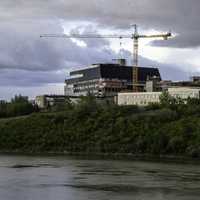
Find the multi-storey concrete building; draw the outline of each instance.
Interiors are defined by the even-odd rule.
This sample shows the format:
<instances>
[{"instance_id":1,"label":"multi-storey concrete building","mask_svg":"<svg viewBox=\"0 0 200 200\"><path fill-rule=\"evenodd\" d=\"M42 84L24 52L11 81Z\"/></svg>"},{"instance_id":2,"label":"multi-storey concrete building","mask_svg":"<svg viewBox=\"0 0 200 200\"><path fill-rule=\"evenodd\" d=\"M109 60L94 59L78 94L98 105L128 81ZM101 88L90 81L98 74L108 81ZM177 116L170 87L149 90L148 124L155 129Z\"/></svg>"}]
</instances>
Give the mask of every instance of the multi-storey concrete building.
<instances>
[{"instance_id":1,"label":"multi-storey concrete building","mask_svg":"<svg viewBox=\"0 0 200 200\"><path fill-rule=\"evenodd\" d=\"M89 93L93 94L98 97L111 97L116 96L118 92L125 91L132 91L135 80L133 80L133 73L134 67L128 66L123 66L119 64L96 64L85 69L74 71L70 73L70 77L65 81L65 95L70 96L85 96ZM145 91L146 81L148 77L156 77L161 81L161 77L158 68L150 68L138 67L138 80L137 84L141 91Z\"/></svg>"}]
</instances>

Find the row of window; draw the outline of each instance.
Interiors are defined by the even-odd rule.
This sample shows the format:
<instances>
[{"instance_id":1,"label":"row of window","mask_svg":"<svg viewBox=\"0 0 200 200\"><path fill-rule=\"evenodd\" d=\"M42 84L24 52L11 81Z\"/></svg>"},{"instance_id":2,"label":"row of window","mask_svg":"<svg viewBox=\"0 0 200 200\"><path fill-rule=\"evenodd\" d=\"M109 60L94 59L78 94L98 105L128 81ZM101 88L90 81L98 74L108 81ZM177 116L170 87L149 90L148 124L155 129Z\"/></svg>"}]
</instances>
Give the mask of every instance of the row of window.
<instances>
[{"instance_id":1,"label":"row of window","mask_svg":"<svg viewBox=\"0 0 200 200\"><path fill-rule=\"evenodd\" d=\"M143 95L139 94L141 95L136 94L138 95L132 95L126 98L131 99L149 99L147 100L152 99L159 99L160 95L161 94L150 94L152 95L146 94L141 94Z\"/></svg>"},{"instance_id":2,"label":"row of window","mask_svg":"<svg viewBox=\"0 0 200 200\"><path fill-rule=\"evenodd\" d=\"M171 94L175 97L179 97L185 99L189 98L187 97L195 98L199 98L199 94L195 92L187 92L189 93L181 92L183 93L175 94Z\"/></svg>"}]
</instances>

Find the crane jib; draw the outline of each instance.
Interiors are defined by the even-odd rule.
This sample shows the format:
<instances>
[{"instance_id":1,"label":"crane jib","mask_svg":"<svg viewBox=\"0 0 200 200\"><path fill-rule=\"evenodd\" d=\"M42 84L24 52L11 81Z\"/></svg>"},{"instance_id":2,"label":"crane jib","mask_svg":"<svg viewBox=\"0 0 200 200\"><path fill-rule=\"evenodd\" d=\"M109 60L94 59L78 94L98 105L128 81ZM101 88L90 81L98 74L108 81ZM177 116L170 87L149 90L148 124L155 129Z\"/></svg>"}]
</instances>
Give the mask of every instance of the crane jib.
<instances>
[{"instance_id":1,"label":"crane jib","mask_svg":"<svg viewBox=\"0 0 200 200\"><path fill-rule=\"evenodd\" d=\"M142 38L162 38L165 40L166 40L172 36L171 32L170 32L163 34L144 35L140 35L138 32L138 29L136 24L133 25L134 29L134 33L132 34L125 34L127 35L117 34L106 35L98 34L68 34L70 35L64 34L46 34L40 35L40 37L51 38L69 38L90 39L106 38L111 39L132 39L133 41L133 59L134 65L133 63L134 68L133 73L133 90L137 91L138 75L138 57L139 39ZM135 90L134 88L135 86Z\"/></svg>"}]
</instances>

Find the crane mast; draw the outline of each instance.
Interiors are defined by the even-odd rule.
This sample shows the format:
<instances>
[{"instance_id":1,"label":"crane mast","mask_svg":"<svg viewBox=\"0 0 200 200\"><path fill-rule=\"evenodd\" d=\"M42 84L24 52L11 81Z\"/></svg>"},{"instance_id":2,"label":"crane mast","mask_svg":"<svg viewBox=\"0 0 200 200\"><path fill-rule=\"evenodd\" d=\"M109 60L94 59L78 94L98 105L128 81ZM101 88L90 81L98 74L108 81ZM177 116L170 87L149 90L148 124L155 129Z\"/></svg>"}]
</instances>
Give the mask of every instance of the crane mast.
<instances>
[{"instance_id":1,"label":"crane mast","mask_svg":"<svg viewBox=\"0 0 200 200\"><path fill-rule=\"evenodd\" d=\"M136 24L134 24L134 34L132 35L133 43L133 91L136 92L140 91L139 80L139 74L138 57L139 43L139 39L142 38L164 38L162 39L166 40L173 35L169 32L165 34L161 34L147 35L139 35L138 32L138 28Z\"/></svg>"},{"instance_id":2,"label":"crane mast","mask_svg":"<svg viewBox=\"0 0 200 200\"><path fill-rule=\"evenodd\" d=\"M111 35L107 35L89 34L68 34L70 35L64 34L44 34L39 36L42 38L74 38L83 39L92 38L96 39L100 38L115 39L122 39L126 38L134 40L133 41L133 83L133 90L134 92L138 92L139 90L139 78L138 59L139 39L152 38L164 38L162 39L167 40L172 36L171 32L170 32L163 34L145 35L140 35L138 32L138 26L135 24L133 25L134 29L134 33L131 35L116 35L118 34Z\"/></svg>"}]
</instances>

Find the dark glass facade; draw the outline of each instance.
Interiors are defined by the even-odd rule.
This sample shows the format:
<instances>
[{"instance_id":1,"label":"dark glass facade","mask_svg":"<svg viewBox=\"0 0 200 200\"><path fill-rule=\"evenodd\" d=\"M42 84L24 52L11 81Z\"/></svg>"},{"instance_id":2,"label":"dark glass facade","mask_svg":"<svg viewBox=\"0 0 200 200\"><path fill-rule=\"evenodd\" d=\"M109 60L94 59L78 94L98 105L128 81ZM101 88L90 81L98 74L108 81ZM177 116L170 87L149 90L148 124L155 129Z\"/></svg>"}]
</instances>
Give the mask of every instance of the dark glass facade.
<instances>
[{"instance_id":1,"label":"dark glass facade","mask_svg":"<svg viewBox=\"0 0 200 200\"><path fill-rule=\"evenodd\" d=\"M133 80L133 67L129 66L120 66L116 64L100 64L95 67L93 67L81 70L70 72L70 76L79 75L77 74L82 74L82 76L81 78L77 78L67 79L66 82L71 82L69 83L80 81L85 81L102 78L111 79L115 79L126 80L130 82L134 81ZM139 82L144 82L146 81L148 76L152 77L155 76L160 77L160 74L158 69L156 68L149 68L139 67L138 70L138 74Z\"/></svg>"},{"instance_id":2,"label":"dark glass facade","mask_svg":"<svg viewBox=\"0 0 200 200\"><path fill-rule=\"evenodd\" d=\"M113 93L119 92L123 90L130 90L132 86L133 80L133 67L129 66L123 66L116 64L96 64L98 65L93 65L92 67L84 69L71 72L70 75L71 77L65 81L66 83L66 95L70 89L71 93L72 96L73 92L78 94L79 93L83 95L84 95L84 91L89 91L96 94L100 93L103 94ZM147 68L139 67L138 70L138 83L142 85L146 83L147 78L155 76L160 78L161 79L159 71L157 68Z\"/></svg>"}]
</instances>

